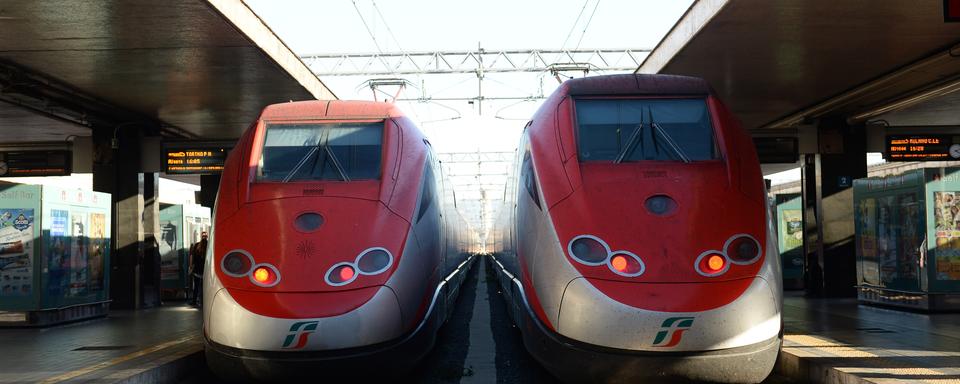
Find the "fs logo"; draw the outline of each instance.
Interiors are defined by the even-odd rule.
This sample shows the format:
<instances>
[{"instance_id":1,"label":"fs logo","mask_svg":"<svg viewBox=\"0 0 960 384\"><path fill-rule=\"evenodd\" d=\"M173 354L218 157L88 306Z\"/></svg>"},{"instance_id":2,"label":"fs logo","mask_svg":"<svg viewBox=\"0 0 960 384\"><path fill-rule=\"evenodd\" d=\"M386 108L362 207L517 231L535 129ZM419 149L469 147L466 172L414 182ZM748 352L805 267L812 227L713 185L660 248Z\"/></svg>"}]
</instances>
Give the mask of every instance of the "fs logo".
<instances>
[{"instance_id":1,"label":"fs logo","mask_svg":"<svg viewBox=\"0 0 960 384\"><path fill-rule=\"evenodd\" d=\"M655 347L675 347L681 340L683 332L691 328L695 317L672 317L666 319L661 326L662 330L658 332L654 340L653 345Z\"/></svg>"},{"instance_id":2,"label":"fs logo","mask_svg":"<svg viewBox=\"0 0 960 384\"><path fill-rule=\"evenodd\" d=\"M293 323L290 328L289 333L286 337L282 346L283 349L302 349L306 344L310 334L316 331L318 325L318 321L305 321Z\"/></svg>"}]
</instances>

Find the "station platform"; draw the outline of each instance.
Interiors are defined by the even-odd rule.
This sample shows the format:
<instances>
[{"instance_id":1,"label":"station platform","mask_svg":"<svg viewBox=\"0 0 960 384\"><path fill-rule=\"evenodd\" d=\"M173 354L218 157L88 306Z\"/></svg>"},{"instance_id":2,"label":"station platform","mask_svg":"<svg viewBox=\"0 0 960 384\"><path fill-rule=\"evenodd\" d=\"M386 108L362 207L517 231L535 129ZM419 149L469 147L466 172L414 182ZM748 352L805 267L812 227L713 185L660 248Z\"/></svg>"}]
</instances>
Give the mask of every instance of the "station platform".
<instances>
[{"instance_id":1,"label":"station platform","mask_svg":"<svg viewBox=\"0 0 960 384\"><path fill-rule=\"evenodd\" d=\"M784 305L785 341L775 373L764 383L960 383L960 314L926 314L861 305L854 299L810 299L795 293L788 293ZM45 328L20 328L0 329L0 383L139 383L218 382L205 368L200 330L202 318L200 310L181 304L173 304L160 308L137 311L113 311L105 318ZM444 327L434 351L410 380L425 383L463 383L517 379L517 381L556 382L526 354L518 334L509 328L509 320L496 304L477 307L474 303L499 303L498 291L480 288L474 276L458 305L457 314ZM498 328L504 330L491 336L488 343L476 342L472 329ZM490 372L483 371L477 357L488 356ZM471 372L467 375L437 375L446 371ZM461 359L450 359L454 355L463 355ZM490 313L478 316L477 311Z\"/></svg>"},{"instance_id":2,"label":"station platform","mask_svg":"<svg viewBox=\"0 0 960 384\"><path fill-rule=\"evenodd\" d=\"M86 382L113 383L117 382L132 383L177 382L190 372L203 368L201 326L203 317L198 309L181 304L174 304L163 307L137 311L111 311L108 317L46 328L0 328L0 383L71 383Z\"/></svg>"},{"instance_id":3,"label":"station platform","mask_svg":"<svg viewBox=\"0 0 960 384\"><path fill-rule=\"evenodd\" d=\"M803 297L800 293L788 292L784 305L785 338L777 369L779 375L799 383L960 383L960 314L927 314L857 304L857 299L812 299Z\"/></svg>"}]
</instances>

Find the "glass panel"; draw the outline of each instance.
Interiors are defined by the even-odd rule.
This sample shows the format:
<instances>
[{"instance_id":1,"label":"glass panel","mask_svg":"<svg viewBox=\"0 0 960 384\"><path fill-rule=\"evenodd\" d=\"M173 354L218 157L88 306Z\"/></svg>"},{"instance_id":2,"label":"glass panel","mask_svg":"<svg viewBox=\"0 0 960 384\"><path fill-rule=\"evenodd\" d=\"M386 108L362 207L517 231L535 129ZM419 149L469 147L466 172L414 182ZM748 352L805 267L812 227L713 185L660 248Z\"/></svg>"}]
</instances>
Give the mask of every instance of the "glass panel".
<instances>
[{"instance_id":1,"label":"glass panel","mask_svg":"<svg viewBox=\"0 0 960 384\"><path fill-rule=\"evenodd\" d=\"M709 113L704 99L674 99L644 100L587 99L576 101L578 129L578 148L581 161L695 161L711 160L719 158Z\"/></svg>"},{"instance_id":2,"label":"glass panel","mask_svg":"<svg viewBox=\"0 0 960 384\"><path fill-rule=\"evenodd\" d=\"M257 180L266 181L342 180L362 180L379 178L382 147L383 122L375 123L323 124L274 124L268 126Z\"/></svg>"}]
</instances>

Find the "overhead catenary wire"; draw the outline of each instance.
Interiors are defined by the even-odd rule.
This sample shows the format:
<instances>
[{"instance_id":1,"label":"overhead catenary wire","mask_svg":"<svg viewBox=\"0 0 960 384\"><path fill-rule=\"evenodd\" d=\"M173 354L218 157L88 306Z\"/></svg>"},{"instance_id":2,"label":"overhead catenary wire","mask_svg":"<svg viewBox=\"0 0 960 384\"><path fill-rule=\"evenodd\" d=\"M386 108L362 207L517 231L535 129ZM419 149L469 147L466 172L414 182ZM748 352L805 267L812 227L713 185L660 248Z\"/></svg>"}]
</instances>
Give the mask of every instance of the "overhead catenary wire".
<instances>
[{"instance_id":1,"label":"overhead catenary wire","mask_svg":"<svg viewBox=\"0 0 960 384\"><path fill-rule=\"evenodd\" d=\"M586 0L577 17L575 21L571 27L569 32L561 46L560 50L562 51L566 46L566 45L579 22L579 21L582 16L585 9L589 3L590 0Z\"/></svg>"},{"instance_id":2,"label":"overhead catenary wire","mask_svg":"<svg viewBox=\"0 0 960 384\"><path fill-rule=\"evenodd\" d=\"M388 34L390 35L397 47L397 50L402 52L403 50L398 40L392 31L387 21L379 9L375 1L371 0L372 6L383 22L384 26L387 30Z\"/></svg>"},{"instance_id":3,"label":"overhead catenary wire","mask_svg":"<svg viewBox=\"0 0 960 384\"><path fill-rule=\"evenodd\" d=\"M351 0L353 6L361 20L368 34L371 38L376 49L378 53L383 54L383 52L374 34L370 28L362 13L357 5L356 0ZM380 59L385 67L389 67L386 61L381 57Z\"/></svg>"},{"instance_id":4,"label":"overhead catenary wire","mask_svg":"<svg viewBox=\"0 0 960 384\"><path fill-rule=\"evenodd\" d=\"M597 0L591 14L586 23L579 39L575 48L573 49L575 50L579 49L581 43L584 37L586 32L590 25L593 17L595 14L601 0Z\"/></svg>"}]
</instances>

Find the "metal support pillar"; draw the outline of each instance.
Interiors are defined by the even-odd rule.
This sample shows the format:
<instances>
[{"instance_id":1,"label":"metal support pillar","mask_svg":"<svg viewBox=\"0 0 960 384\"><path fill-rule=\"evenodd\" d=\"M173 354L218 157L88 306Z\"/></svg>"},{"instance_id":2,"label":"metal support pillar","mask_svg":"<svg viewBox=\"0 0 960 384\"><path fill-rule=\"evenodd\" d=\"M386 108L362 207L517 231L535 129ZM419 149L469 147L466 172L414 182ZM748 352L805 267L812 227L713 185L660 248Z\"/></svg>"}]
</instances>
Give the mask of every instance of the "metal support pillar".
<instances>
[{"instance_id":1,"label":"metal support pillar","mask_svg":"<svg viewBox=\"0 0 960 384\"><path fill-rule=\"evenodd\" d=\"M828 119L821 122L818 128L819 154L805 155L803 167L803 211L806 264L805 277L808 296L851 297L855 295L856 275L853 192L851 180L867 177L865 127L861 125L850 126L840 119Z\"/></svg>"}]
</instances>

